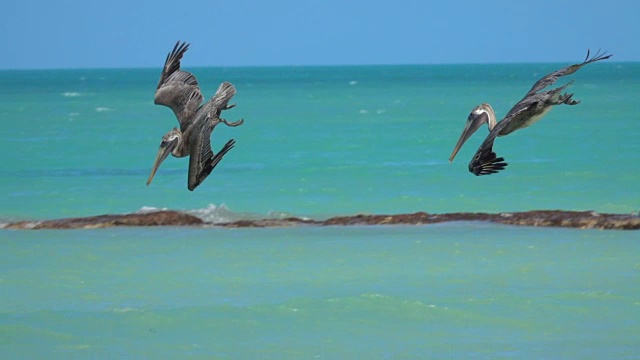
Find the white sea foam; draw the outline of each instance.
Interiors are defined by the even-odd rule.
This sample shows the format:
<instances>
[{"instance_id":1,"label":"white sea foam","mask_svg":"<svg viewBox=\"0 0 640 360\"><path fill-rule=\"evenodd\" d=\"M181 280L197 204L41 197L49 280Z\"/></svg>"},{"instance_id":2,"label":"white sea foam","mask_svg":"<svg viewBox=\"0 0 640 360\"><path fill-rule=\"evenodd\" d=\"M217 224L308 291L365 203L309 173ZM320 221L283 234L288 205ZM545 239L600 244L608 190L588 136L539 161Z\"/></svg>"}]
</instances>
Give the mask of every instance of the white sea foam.
<instances>
[{"instance_id":1,"label":"white sea foam","mask_svg":"<svg viewBox=\"0 0 640 360\"><path fill-rule=\"evenodd\" d=\"M349 85L353 85L352 86L357 84L358 82L354 80L352 81L351 82L350 80Z\"/></svg>"},{"instance_id":2,"label":"white sea foam","mask_svg":"<svg viewBox=\"0 0 640 360\"><path fill-rule=\"evenodd\" d=\"M270 211L265 214L246 212L236 212L231 210L224 204L216 205L211 203L208 207L201 209L196 209L185 211L188 213L198 217L207 222L216 224L225 223L241 220L279 219L291 217L290 213L278 211Z\"/></svg>"},{"instance_id":3,"label":"white sea foam","mask_svg":"<svg viewBox=\"0 0 640 360\"><path fill-rule=\"evenodd\" d=\"M169 210L166 208L160 208L149 206L143 206L143 207L134 213L138 214L142 214L155 212L160 211Z\"/></svg>"},{"instance_id":4,"label":"white sea foam","mask_svg":"<svg viewBox=\"0 0 640 360\"><path fill-rule=\"evenodd\" d=\"M32 229L36 227L38 225L42 223L41 221L34 221L30 222L26 222L23 224L20 225L25 229ZM10 224L12 223L4 222L0 222L0 229L4 228Z\"/></svg>"},{"instance_id":5,"label":"white sea foam","mask_svg":"<svg viewBox=\"0 0 640 360\"><path fill-rule=\"evenodd\" d=\"M100 112L102 112L113 111L114 109L107 107L99 107L95 108L95 111Z\"/></svg>"},{"instance_id":6,"label":"white sea foam","mask_svg":"<svg viewBox=\"0 0 640 360\"><path fill-rule=\"evenodd\" d=\"M215 223L226 223L241 219L239 215L231 211L227 208L225 204L218 205L210 204L209 206L203 209L197 209L186 211L189 213L200 218L206 222Z\"/></svg>"}]
</instances>

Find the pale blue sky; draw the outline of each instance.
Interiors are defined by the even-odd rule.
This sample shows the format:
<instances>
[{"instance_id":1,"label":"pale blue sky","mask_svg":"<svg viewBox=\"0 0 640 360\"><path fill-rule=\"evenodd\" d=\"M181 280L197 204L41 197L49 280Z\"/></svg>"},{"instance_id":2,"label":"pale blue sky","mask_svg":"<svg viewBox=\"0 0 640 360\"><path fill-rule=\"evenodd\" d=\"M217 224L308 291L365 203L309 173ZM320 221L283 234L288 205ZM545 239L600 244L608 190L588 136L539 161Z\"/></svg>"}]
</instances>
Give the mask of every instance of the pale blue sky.
<instances>
[{"instance_id":1,"label":"pale blue sky","mask_svg":"<svg viewBox=\"0 0 640 360\"><path fill-rule=\"evenodd\" d=\"M0 69L69 68L161 67L166 54L178 39L192 43L188 56L188 67L204 66L395 64L482 63L522 62L568 62L582 60L587 48L607 50L614 55L613 61L640 61L640 1L549 1L500 1L352 0L291 0L248 1L244 0L166 1L113 0L98 2L70 0L9 0L0 13L0 45L3 49L0 58Z\"/></svg>"}]
</instances>

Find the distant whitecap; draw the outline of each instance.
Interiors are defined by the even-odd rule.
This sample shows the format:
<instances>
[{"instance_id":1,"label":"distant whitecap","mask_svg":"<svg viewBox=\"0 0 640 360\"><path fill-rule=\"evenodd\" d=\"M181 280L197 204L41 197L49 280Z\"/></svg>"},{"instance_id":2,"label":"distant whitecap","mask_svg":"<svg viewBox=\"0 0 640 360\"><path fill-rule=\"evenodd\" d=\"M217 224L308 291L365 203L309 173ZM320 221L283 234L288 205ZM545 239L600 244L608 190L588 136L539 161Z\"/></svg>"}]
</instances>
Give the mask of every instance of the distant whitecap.
<instances>
[{"instance_id":1,"label":"distant whitecap","mask_svg":"<svg viewBox=\"0 0 640 360\"><path fill-rule=\"evenodd\" d=\"M61 94L61 95L65 97L77 97L82 96L82 94L78 92L65 92Z\"/></svg>"},{"instance_id":2,"label":"distant whitecap","mask_svg":"<svg viewBox=\"0 0 640 360\"><path fill-rule=\"evenodd\" d=\"M368 114L369 112L369 111L365 109L363 109L359 110L359 113L362 114Z\"/></svg>"},{"instance_id":3,"label":"distant whitecap","mask_svg":"<svg viewBox=\"0 0 640 360\"><path fill-rule=\"evenodd\" d=\"M354 80L353 80L349 82L349 85L353 85L352 86L357 84L358 82Z\"/></svg>"},{"instance_id":4,"label":"distant whitecap","mask_svg":"<svg viewBox=\"0 0 640 360\"><path fill-rule=\"evenodd\" d=\"M102 112L113 111L113 109L106 107L98 107L94 109L98 112Z\"/></svg>"}]
</instances>

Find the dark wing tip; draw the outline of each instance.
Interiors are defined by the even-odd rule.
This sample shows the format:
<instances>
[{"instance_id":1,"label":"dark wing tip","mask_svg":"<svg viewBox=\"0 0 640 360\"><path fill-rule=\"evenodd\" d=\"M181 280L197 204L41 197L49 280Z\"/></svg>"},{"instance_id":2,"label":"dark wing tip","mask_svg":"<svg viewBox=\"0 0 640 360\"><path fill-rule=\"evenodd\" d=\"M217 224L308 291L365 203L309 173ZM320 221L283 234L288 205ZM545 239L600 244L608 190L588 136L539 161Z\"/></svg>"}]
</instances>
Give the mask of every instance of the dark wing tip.
<instances>
[{"instance_id":1,"label":"dark wing tip","mask_svg":"<svg viewBox=\"0 0 640 360\"><path fill-rule=\"evenodd\" d=\"M212 158L210 163L211 169L215 168L215 167L221 160L223 156L227 153L234 147L236 142L235 139L230 139L216 155Z\"/></svg>"},{"instance_id":2,"label":"dark wing tip","mask_svg":"<svg viewBox=\"0 0 640 360\"><path fill-rule=\"evenodd\" d=\"M177 41L172 50L168 55L165 63L165 67L173 65L177 65L176 71L180 66L179 62L182 58L184 54L188 49L190 45L190 43Z\"/></svg>"},{"instance_id":3,"label":"dark wing tip","mask_svg":"<svg viewBox=\"0 0 640 360\"><path fill-rule=\"evenodd\" d=\"M469 171L477 176L488 175L493 174L505 169L508 163L504 162L504 158L496 156L495 152L491 152L486 156L482 158L478 159L474 159L469 165Z\"/></svg>"},{"instance_id":4,"label":"dark wing tip","mask_svg":"<svg viewBox=\"0 0 640 360\"><path fill-rule=\"evenodd\" d=\"M188 50L190 43L177 41L172 50L167 55L162 73L158 84L158 88L174 73L180 69L180 61L187 50Z\"/></svg>"},{"instance_id":5,"label":"dark wing tip","mask_svg":"<svg viewBox=\"0 0 640 360\"><path fill-rule=\"evenodd\" d=\"M600 48L593 57L590 58L590 51L588 48L587 54L583 63L584 64L586 64L602 60L604 60L608 59L614 55L612 54L607 54L607 51L602 51Z\"/></svg>"},{"instance_id":6,"label":"dark wing tip","mask_svg":"<svg viewBox=\"0 0 640 360\"><path fill-rule=\"evenodd\" d=\"M213 155L209 144L205 151L209 154L203 156L202 168L196 176L194 181L189 180L187 188L192 191L202 183L211 173L218 163L222 160L223 156L229 152L235 145L236 141L234 139L230 139L217 154Z\"/></svg>"}]
</instances>

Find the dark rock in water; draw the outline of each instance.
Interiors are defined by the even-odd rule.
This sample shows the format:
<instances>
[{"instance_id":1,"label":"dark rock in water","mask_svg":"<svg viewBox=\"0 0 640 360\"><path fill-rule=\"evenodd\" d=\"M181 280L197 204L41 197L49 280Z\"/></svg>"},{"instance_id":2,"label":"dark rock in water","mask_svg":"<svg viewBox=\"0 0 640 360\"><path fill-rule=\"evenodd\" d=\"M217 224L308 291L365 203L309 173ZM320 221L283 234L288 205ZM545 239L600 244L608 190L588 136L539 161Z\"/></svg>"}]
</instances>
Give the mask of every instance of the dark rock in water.
<instances>
[{"instance_id":1,"label":"dark rock in water","mask_svg":"<svg viewBox=\"0 0 640 360\"><path fill-rule=\"evenodd\" d=\"M304 219L293 217L282 219L241 220L220 224L207 223L195 216L175 211L163 211L117 215L107 215L79 218L71 218L38 222L20 222L8 224L5 228L20 229L58 229L101 228L119 226L208 226L234 228L261 227L320 226L396 225L410 225L429 224L458 221L483 221L510 225L556 227L565 227L589 229L608 229L629 230L640 229L640 216L632 214L602 214L588 211L582 212L554 210L539 210L535 211L492 214L488 213L462 213L430 214L423 212L409 214L336 216L323 221Z\"/></svg>"},{"instance_id":2,"label":"dark rock in water","mask_svg":"<svg viewBox=\"0 0 640 360\"><path fill-rule=\"evenodd\" d=\"M554 227L565 227L589 229L610 229L627 230L640 229L640 217L635 215L611 214L602 214L588 211L582 212L554 210L540 210L534 211L495 214L485 213L462 213L430 214L423 212L408 214L384 215L365 215L343 216L333 217L323 221L305 220L293 218L278 220L239 221L218 225L228 227L253 227L307 225L338 226L369 225L415 225L459 221L482 221L498 223L509 225Z\"/></svg>"},{"instance_id":3,"label":"dark rock in water","mask_svg":"<svg viewBox=\"0 0 640 360\"><path fill-rule=\"evenodd\" d=\"M192 215L176 211L156 211L158 212L137 213L118 215L104 215L88 217L74 218L69 218L36 222L22 222L10 224L4 228L23 229L72 229L103 228L119 226L184 226L203 225L206 223L201 219Z\"/></svg>"},{"instance_id":4,"label":"dark rock in water","mask_svg":"<svg viewBox=\"0 0 640 360\"><path fill-rule=\"evenodd\" d=\"M330 218L321 224L326 225L361 225L428 224L457 221L484 221L511 225L557 227L567 227L588 229L616 229L625 230L640 229L640 217L632 215L608 214L601 214L589 211L583 212L554 210L550 211L539 210L533 211L495 214L483 213L463 213L429 214L422 212L411 214L385 215L361 215Z\"/></svg>"},{"instance_id":5,"label":"dark rock in water","mask_svg":"<svg viewBox=\"0 0 640 360\"><path fill-rule=\"evenodd\" d=\"M278 219L272 219L250 220L240 220L228 223L220 224L215 225L230 228L260 227L288 227L302 225L322 225L322 221L308 220L302 219L295 217L288 217L290 218Z\"/></svg>"},{"instance_id":6,"label":"dark rock in water","mask_svg":"<svg viewBox=\"0 0 640 360\"><path fill-rule=\"evenodd\" d=\"M428 214L424 212L419 212L411 214L381 215L366 215L344 216L330 218L323 222L323 225L341 225L345 226L350 225L409 225L430 224L454 221L490 221L491 214L471 213Z\"/></svg>"},{"instance_id":7,"label":"dark rock in water","mask_svg":"<svg viewBox=\"0 0 640 360\"><path fill-rule=\"evenodd\" d=\"M603 214L591 211L578 212L574 211L560 211L562 210L544 211L540 210L536 211L509 213L500 213L493 221L505 224L514 225L537 226L567 227L587 229L606 229L629 230L640 229L640 217L636 215L610 214Z\"/></svg>"}]
</instances>

